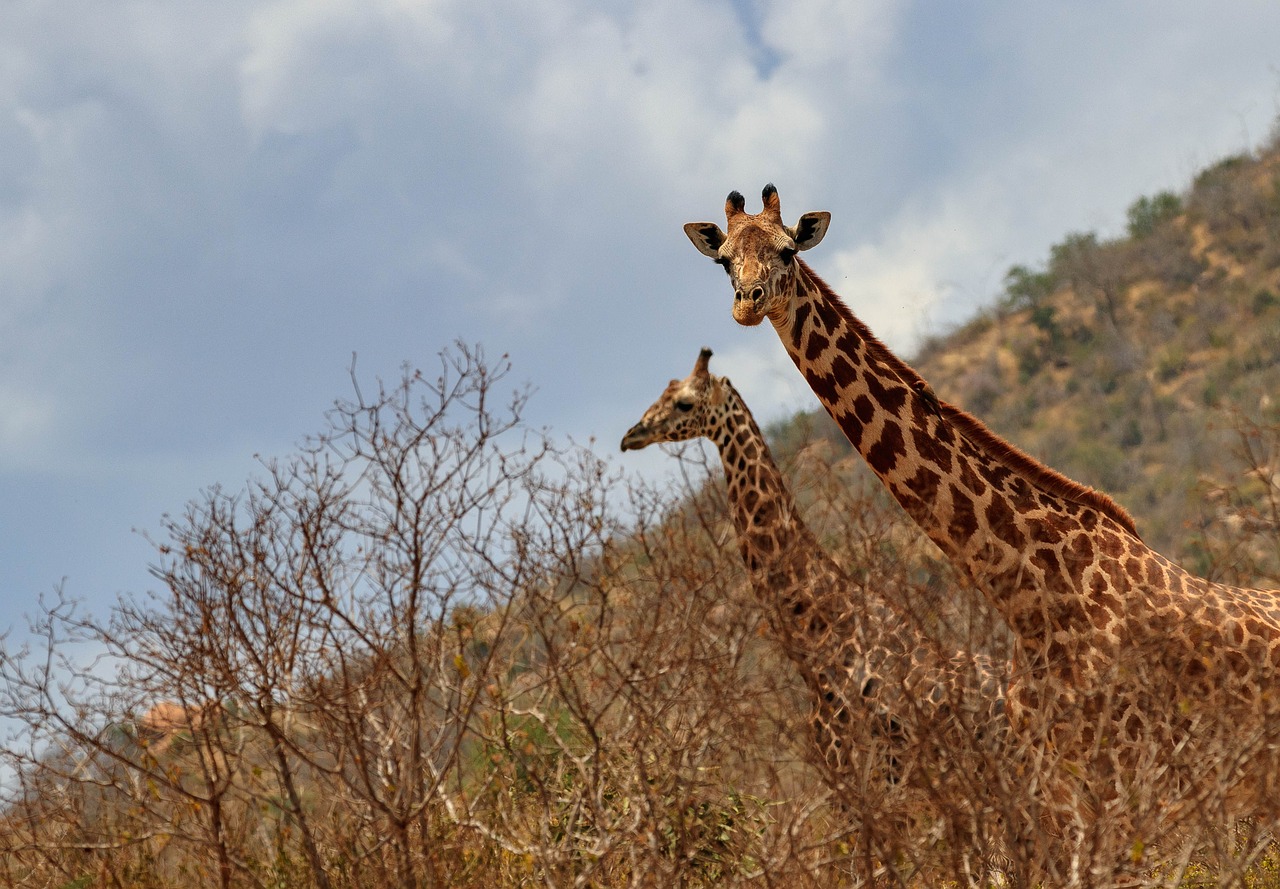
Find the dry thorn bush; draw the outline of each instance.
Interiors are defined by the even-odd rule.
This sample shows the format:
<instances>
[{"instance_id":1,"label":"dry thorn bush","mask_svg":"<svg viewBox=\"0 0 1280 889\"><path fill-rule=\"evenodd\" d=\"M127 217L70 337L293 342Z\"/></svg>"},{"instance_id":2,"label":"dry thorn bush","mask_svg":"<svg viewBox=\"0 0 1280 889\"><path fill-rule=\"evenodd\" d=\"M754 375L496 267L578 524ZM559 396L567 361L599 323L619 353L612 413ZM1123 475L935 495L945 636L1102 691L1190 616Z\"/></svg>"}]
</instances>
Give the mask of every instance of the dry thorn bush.
<instances>
[{"instance_id":1,"label":"dry thorn bush","mask_svg":"<svg viewBox=\"0 0 1280 889\"><path fill-rule=\"evenodd\" d=\"M894 751L905 779L891 785L871 776L886 741L865 727L861 757L848 775L829 775L809 742L805 685L770 634L768 616L749 588L728 521L718 469L698 446L676 449L676 477L656 486L620 476L588 448L560 444L521 422L527 393L510 384L508 364L461 345L443 353L436 374L413 373L335 405L324 431L236 494L212 488L165 522L155 544L155 594L121 598L105 618L88 615L61 593L43 603L27 643L0 649L0 712L9 728L0 845L0 885L69 887L644 886L763 886L1108 885L1122 859L1139 885L1277 885L1269 822L1226 823L1216 781L1247 755L1265 759L1278 744L1263 731L1250 749L1203 737L1173 760L1138 764L1152 772L1185 771L1189 818L1167 819L1173 800L1142 797L1143 773L1118 776L1129 797L1114 795L1104 745L1096 763L1054 763L1049 743L1018 751L976 731L924 730ZM811 452L789 470L815 528L848 572L901 601L949 642L1006 655L1008 639L881 497ZM1095 794L1097 817L1064 835L1039 830L1056 804L1042 777L1076 769L1074 793Z\"/></svg>"}]
</instances>

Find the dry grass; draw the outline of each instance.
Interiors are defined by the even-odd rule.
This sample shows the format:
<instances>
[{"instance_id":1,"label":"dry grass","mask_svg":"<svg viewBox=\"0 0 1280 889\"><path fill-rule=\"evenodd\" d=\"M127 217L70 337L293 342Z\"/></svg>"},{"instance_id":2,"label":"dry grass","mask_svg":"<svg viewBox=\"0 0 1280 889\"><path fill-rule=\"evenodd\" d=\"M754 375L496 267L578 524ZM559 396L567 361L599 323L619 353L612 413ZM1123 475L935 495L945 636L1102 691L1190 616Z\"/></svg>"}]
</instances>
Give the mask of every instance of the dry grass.
<instances>
[{"instance_id":1,"label":"dry grass","mask_svg":"<svg viewBox=\"0 0 1280 889\"><path fill-rule=\"evenodd\" d=\"M922 736L895 752L910 779L891 785L868 777L885 754L884 740L868 730L850 774L830 776L809 747L803 684L769 635L767 615L746 586L714 467L701 464L697 448L682 451L683 480L659 489L615 476L594 454L535 436L518 422L523 399L477 354L463 348L444 354L438 379L409 374L399 385L339 406L321 437L235 496L212 490L165 526L154 572L163 592L155 599L124 599L102 620L57 597L46 604L30 649L0 653L0 712L18 728L3 753L17 777L8 786L0 835L0 886L261 887L771 886L1110 885L1127 860L1139 886L1280 886L1269 824L1224 822L1212 793L1194 801L1192 818L1165 824L1166 800L1128 798L1123 819L1105 815L1104 763L1056 763L1046 747L1016 750L989 737ZM1008 638L876 493L811 451L789 469L812 521L848 570L911 605L923 624L950 641L1007 651ZM1072 769L1104 805L1069 838L1040 829L1055 804L1047 778ZM1211 739L1143 767L1229 774L1242 750L1240 739ZM89 648L111 656L111 665L77 670L68 658Z\"/></svg>"}]
</instances>

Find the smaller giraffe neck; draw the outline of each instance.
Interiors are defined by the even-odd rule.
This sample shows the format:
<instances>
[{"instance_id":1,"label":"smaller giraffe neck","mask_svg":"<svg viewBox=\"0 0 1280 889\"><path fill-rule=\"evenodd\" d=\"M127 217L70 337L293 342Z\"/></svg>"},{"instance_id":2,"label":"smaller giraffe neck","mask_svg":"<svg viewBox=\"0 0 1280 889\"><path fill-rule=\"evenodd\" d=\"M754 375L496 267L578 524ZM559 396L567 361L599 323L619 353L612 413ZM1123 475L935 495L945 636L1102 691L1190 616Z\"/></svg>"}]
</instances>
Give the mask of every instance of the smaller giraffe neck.
<instances>
[{"instance_id":1,"label":"smaller giraffe neck","mask_svg":"<svg viewBox=\"0 0 1280 889\"><path fill-rule=\"evenodd\" d=\"M727 398L722 421L707 436L718 448L725 474L731 513L744 560L758 595L766 602L771 600L780 612L793 618L795 625L787 628L791 636L808 634L816 624L824 634L834 630L845 632L851 640L893 635L902 624L902 618L879 597L868 597L860 615L850 607L856 586L823 549L800 515L794 499L760 429L738 392L724 379Z\"/></svg>"},{"instance_id":2,"label":"smaller giraffe neck","mask_svg":"<svg viewBox=\"0 0 1280 889\"><path fill-rule=\"evenodd\" d=\"M899 721L932 720L925 712L964 699L995 726L1002 718L1005 681L987 659L960 652L942 655L935 642L922 636L907 613L853 581L823 549L804 521L764 438L744 402L726 378L723 383L727 401L714 428L704 434L718 447L726 477L731 511L749 575L758 599L766 606L785 654L795 663L815 705L813 724L829 764L840 771L848 751L841 750L848 723L855 713L881 727L875 730L892 736ZM916 697L890 704L907 688ZM890 756L890 770L897 768Z\"/></svg>"},{"instance_id":3,"label":"smaller giraffe neck","mask_svg":"<svg viewBox=\"0 0 1280 889\"><path fill-rule=\"evenodd\" d=\"M708 437L717 448L725 475L732 517L746 563L751 571L760 570L786 552L796 541L792 539L805 530L793 497L759 427L737 391L725 379L724 383L727 399L721 421Z\"/></svg>"}]
</instances>

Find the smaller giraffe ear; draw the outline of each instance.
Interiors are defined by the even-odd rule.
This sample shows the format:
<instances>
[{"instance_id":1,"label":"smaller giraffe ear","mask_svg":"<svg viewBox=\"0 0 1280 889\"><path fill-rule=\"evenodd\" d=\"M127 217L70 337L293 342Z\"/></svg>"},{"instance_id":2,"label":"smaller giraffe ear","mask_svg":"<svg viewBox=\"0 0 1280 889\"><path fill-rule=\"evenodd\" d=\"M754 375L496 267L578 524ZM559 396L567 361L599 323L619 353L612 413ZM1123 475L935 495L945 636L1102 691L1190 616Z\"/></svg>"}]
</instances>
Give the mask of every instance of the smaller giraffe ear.
<instances>
[{"instance_id":1,"label":"smaller giraffe ear","mask_svg":"<svg viewBox=\"0 0 1280 889\"><path fill-rule=\"evenodd\" d=\"M787 229L795 242L797 250L806 250L817 245L825 236L831 217L830 213L825 211L815 211L803 214L794 227Z\"/></svg>"},{"instance_id":2,"label":"smaller giraffe ear","mask_svg":"<svg viewBox=\"0 0 1280 889\"><path fill-rule=\"evenodd\" d=\"M702 222L700 223L686 223L683 228L686 234L698 250L706 256L715 259L719 258L718 248L724 243L726 236L716 223Z\"/></svg>"}]
</instances>

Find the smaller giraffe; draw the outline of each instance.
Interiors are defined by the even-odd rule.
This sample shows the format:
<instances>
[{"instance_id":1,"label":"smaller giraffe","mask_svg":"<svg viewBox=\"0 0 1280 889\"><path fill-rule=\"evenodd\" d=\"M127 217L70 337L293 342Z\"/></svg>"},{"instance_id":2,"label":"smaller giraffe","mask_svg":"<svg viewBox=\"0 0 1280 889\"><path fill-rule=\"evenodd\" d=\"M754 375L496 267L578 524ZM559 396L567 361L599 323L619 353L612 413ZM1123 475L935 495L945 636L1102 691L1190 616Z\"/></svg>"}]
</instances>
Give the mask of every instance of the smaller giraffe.
<instances>
[{"instance_id":1,"label":"smaller giraffe","mask_svg":"<svg viewBox=\"0 0 1280 889\"><path fill-rule=\"evenodd\" d=\"M930 753L975 750L972 732L986 732L989 739L1002 735L1004 674L986 657L953 652L948 655L915 629L906 615L847 576L820 545L805 523L763 436L741 396L727 378L709 373L710 349L703 349L689 377L671 381L662 395L622 439L622 451L640 449L654 443L707 438L717 446L725 472L732 515L742 556L757 596L766 605L772 627L806 683L813 702L811 722L814 738L832 777L848 779L868 723L888 746L886 780L897 781L911 768L906 756L913 737L930 736ZM945 733L967 731L967 739Z\"/></svg>"}]
</instances>

